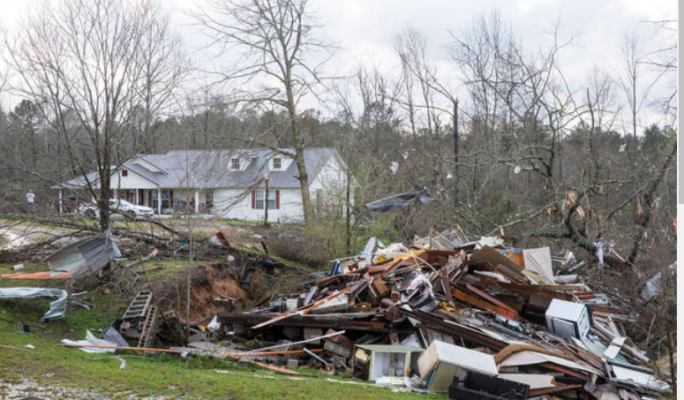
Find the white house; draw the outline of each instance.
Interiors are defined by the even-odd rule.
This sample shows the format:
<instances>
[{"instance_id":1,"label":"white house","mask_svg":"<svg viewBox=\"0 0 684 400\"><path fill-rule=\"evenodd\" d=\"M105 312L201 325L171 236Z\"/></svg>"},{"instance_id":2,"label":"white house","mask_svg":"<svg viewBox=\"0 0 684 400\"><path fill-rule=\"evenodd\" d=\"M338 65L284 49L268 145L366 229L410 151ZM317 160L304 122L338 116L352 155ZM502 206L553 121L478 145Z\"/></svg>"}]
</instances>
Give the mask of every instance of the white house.
<instances>
[{"instance_id":1,"label":"white house","mask_svg":"<svg viewBox=\"0 0 684 400\"><path fill-rule=\"evenodd\" d=\"M110 182L114 197L154 208L158 214L195 212L233 219L259 221L265 219L265 207L268 207L268 221L273 222L298 222L304 219L300 184L297 166L293 159L287 156L295 152L291 149L280 149L276 151L261 148L257 149L222 150L181 150L160 154L140 155L113 169ZM329 210L334 207L343 211L346 206L346 165L334 148L311 148L304 151L311 200L315 211ZM64 189L83 189L86 183L83 176L53 187L60 190L60 200ZM91 172L87 177L97 188L97 173Z\"/></svg>"}]
</instances>

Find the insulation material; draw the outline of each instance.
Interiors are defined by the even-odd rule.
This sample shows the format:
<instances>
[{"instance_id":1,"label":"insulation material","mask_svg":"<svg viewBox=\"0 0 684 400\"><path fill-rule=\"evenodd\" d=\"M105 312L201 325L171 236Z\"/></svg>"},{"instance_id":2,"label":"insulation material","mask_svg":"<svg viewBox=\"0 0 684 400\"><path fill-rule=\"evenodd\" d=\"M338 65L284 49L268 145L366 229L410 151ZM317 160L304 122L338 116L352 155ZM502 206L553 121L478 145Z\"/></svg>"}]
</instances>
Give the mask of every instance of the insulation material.
<instances>
[{"instance_id":1,"label":"insulation material","mask_svg":"<svg viewBox=\"0 0 684 400\"><path fill-rule=\"evenodd\" d=\"M373 263L379 263L385 260L391 260L410 251L401 243L396 243L390 245L383 249L377 250L373 259Z\"/></svg>"},{"instance_id":2,"label":"insulation material","mask_svg":"<svg viewBox=\"0 0 684 400\"><path fill-rule=\"evenodd\" d=\"M25 299L32 298L49 297L56 298L56 300L50 303L50 309L45 313L41 319L43 321L50 319L63 318L67 307L67 291L60 289L38 288L21 287L16 288L0 288L0 299L7 299L20 298Z\"/></svg>"}]
</instances>

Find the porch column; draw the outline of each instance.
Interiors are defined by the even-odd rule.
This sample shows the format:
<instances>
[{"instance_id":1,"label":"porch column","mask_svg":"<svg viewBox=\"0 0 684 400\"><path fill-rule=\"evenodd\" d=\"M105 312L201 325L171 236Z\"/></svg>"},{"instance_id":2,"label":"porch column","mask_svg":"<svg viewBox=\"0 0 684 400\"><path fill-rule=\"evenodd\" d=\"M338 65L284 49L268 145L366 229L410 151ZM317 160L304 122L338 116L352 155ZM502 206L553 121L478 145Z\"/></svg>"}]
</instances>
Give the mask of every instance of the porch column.
<instances>
[{"instance_id":1,"label":"porch column","mask_svg":"<svg viewBox=\"0 0 684 400\"><path fill-rule=\"evenodd\" d=\"M162 211L162 200L161 189L159 189L157 190L158 208L158 215L162 216L161 215Z\"/></svg>"},{"instance_id":2,"label":"porch column","mask_svg":"<svg viewBox=\"0 0 684 400\"><path fill-rule=\"evenodd\" d=\"M135 189L135 205L140 205L139 200L139 191L140 191L139 189Z\"/></svg>"},{"instance_id":3,"label":"porch column","mask_svg":"<svg viewBox=\"0 0 684 400\"><path fill-rule=\"evenodd\" d=\"M63 191L61 188L59 191L59 213L63 213Z\"/></svg>"},{"instance_id":4,"label":"porch column","mask_svg":"<svg viewBox=\"0 0 684 400\"><path fill-rule=\"evenodd\" d=\"M117 189L113 189L113 193L114 199L118 199L119 197L118 198L118 193Z\"/></svg>"},{"instance_id":5,"label":"porch column","mask_svg":"<svg viewBox=\"0 0 684 400\"><path fill-rule=\"evenodd\" d=\"M195 199L195 213L196 215L199 214L199 191L195 191L195 195L194 193Z\"/></svg>"}]
</instances>

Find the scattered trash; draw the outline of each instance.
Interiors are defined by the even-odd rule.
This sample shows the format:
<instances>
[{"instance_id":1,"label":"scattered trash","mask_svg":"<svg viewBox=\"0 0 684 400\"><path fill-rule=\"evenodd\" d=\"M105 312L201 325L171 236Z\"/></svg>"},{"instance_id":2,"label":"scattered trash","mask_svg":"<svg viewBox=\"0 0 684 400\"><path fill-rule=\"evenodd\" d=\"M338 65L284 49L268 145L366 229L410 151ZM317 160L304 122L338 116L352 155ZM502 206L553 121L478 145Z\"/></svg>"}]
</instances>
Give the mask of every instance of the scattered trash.
<instances>
[{"instance_id":1,"label":"scattered trash","mask_svg":"<svg viewBox=\"0 0 684 400\"><path fill-rule=\"evenodd\" d=\"M25 347L31 349L35 349L35 345L34 347L32 344L28 344L23 347Z\"/></svg>"}]
</instances>

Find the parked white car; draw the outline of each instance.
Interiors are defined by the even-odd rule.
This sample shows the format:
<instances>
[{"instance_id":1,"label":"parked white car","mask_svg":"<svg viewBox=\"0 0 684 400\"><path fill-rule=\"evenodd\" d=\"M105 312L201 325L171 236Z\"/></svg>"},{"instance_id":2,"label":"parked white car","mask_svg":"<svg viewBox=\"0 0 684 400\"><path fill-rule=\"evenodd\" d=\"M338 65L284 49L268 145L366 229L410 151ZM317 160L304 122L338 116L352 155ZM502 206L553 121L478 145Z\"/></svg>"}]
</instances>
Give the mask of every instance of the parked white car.
<instances>
[{"instance_id":1,"label":"parked white car","mask_svg":"<svg viewBox=\"0 0 684 400\"><path fill-rule=\"evenodd\" d=\"M152 217L154 215L154 211L152 208L133 204L124 200L118 199L109 199L109 205L111 212L125 215L134 218ZM79 208L79 213L87 218L95 219L99 217L99 210L95 202L88 204L81 204Z\"/></svg>"}]
</instances>

